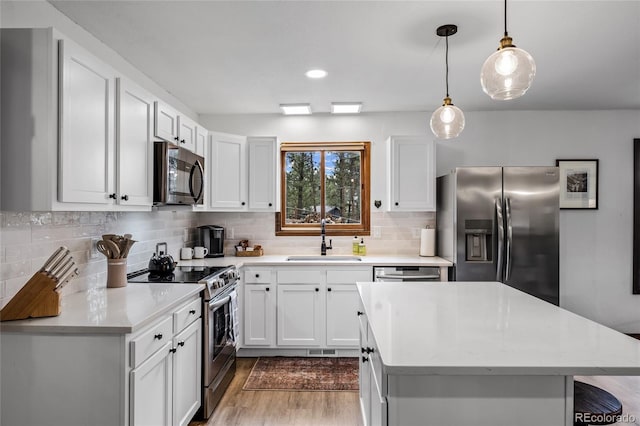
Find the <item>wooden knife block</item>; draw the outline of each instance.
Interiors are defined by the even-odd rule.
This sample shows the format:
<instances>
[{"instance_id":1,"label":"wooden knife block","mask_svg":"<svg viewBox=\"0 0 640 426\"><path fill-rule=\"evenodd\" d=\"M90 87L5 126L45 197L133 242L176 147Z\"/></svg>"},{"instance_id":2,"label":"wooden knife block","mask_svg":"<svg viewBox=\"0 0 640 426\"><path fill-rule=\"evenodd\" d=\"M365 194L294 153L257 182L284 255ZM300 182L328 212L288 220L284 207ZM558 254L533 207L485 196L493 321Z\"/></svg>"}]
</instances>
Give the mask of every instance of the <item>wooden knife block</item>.
<instances>
[{"instance_id":1,"label":"wooden knife block","mask_svg":"<svg viewBox=\"0 0 640 426\"><path fill-rule=\"evenodd\" d=\"M0 312L0 321L13 320L31 318L56 316L60 314L60 295L55 289L57 285L57 281L46 274L42 272L37 272L31 278L7 304Z\"/></svg>"}]
</instances>

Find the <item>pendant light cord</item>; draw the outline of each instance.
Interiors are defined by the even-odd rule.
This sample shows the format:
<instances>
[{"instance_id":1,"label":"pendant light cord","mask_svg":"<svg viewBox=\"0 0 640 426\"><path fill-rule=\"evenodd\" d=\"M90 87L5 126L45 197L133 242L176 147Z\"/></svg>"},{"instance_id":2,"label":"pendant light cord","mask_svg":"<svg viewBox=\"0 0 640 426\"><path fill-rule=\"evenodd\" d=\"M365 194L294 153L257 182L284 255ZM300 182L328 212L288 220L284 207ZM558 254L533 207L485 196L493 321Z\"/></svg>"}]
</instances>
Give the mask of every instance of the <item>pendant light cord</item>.
<instances>
[{"instance_id":1,"label":"pendant light cord","mask_svg":"<svg viewBox=\"0 0 640 426\"><path fill-rule=\"evenodd\" d=\"M506 37L508 36L507 27L507 0L505 0L504 3L504 36Z\"/></svg>"},{"instance_id":2,"label":"pendant light cord","mask_svg":"<svg viewBox=\"0 0 640 426\"><path fill-rule=\"evenodd\" d=\"M448 77L449 73L448 56L448 36L446 36L445 39L446 46L445 55L446 76L446 97L449 98L449 84Z\"/></svg>"}]
</instances>

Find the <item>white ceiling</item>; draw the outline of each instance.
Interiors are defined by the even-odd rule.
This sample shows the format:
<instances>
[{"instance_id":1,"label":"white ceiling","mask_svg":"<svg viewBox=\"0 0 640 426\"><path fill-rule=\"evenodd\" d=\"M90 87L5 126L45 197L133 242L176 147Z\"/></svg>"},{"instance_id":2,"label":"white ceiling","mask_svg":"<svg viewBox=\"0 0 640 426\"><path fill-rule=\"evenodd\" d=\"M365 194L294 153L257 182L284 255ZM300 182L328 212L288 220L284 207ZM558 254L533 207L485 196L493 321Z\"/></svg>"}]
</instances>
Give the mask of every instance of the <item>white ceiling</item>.
<instances>
[{"instance_id":1,"label":"white ceiling","mask_svg":"<svg viewBox=\"0 0 640 426\"><path fill-rule=\"evenodd\" d=\"M55 7L94 35L199 114L250 113L279 113L279 103L310 102L314 112L328 112L331 102L362 101L365 111L431 111L440 105L445 94L444 67L445 43L434 31L442 24L458 24L458 34L449 38L450 94L455 104L464 110L640 109L640 0L614 1L537 1L511 0L508 4L508 30L516 45L530 52L537 63L537 74L532 87L524 97L511 101L493 101L481 91L479 76L482 63L497 47L504 31L502 0L381 1L143 1L49 0ZM304 75L306 70L317 67L326 69L330 75L322 80L309 80Z\"/></svg>"}]
</instances>

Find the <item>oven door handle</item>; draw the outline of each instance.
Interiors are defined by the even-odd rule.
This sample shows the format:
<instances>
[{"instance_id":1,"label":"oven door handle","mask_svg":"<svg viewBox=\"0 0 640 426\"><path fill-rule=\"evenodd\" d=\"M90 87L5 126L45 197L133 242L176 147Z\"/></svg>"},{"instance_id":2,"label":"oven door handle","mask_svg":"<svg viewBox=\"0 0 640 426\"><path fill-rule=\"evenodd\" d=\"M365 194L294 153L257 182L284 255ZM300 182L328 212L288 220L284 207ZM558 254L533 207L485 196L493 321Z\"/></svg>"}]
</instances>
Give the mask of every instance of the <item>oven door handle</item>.
<instances>
[{"instance_id":1,"label":"oven door handle","mask_svg":"<svg viewBox=\"0 0 640 426\"><path fill-rule=\"evenodd\" d=\"M230 295L218 301L213 302L209 304L209 310L212 311L213 311L226 304L230 302L231 298L231 295Z\"/></svg>"}]
</instances>

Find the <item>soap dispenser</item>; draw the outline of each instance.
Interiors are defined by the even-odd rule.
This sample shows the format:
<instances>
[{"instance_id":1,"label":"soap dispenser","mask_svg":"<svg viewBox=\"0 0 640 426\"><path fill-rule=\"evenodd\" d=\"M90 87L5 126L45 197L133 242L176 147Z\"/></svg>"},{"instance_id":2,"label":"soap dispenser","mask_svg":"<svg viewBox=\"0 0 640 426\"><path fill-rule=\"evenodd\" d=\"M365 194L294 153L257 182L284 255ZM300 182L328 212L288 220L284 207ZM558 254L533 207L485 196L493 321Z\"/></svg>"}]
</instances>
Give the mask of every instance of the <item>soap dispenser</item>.
<instances>
[{"instance_id":1,"label":"soap dispenser","mask_svg":"<svg viewBox=\"0 0 640 426\"><path fill-rule=\"evenodd\" d=\"M366 246L364 242L363 238L362 238L358 246L358 254L362 256L366 255Z\"/></svg>"},{"instance_id":2,"label":"soap dispenser","mask_svg":"<svg viewBox=\"0 0 640 426\"><path fill-rule=\"evenodd\" d=\"M359 243L357 235L356 237L355 235L352 241L352 254L354 255L358 255L359 253Z\"/></svg>"}]
</instances>

